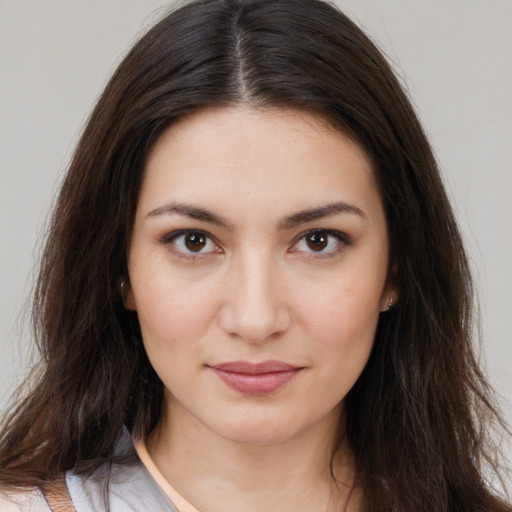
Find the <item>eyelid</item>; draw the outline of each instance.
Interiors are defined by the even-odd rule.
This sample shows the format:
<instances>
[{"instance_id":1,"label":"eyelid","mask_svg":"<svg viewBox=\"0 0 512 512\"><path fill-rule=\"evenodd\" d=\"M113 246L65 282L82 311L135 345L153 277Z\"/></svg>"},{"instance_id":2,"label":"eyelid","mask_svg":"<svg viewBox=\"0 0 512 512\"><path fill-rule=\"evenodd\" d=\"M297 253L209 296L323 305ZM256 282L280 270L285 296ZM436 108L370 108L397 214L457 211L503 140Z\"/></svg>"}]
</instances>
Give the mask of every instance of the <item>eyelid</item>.
<instances>
[{"instance_id":1,"label":"eyelid","mask_svg":"<svg viewBox=\"0 0 512 512\"><path fill-rule=\"evenodd\" d=\"M173 231L167 234L160 239L160 243L168 248L168 250L181 259L190 260L194 260L204 258L211 254L218 254L223 252L217 240L209 233L201 229L186 228ZM191 233L196 233L204 236L212 242L218 250L205 252L198 252L198 253L182 251L172 244L173 241L180 237Z\"/></svg>"},{"instance_id":2,"label":"eyelid","mask_svg":"<svg viewBox=\"0 0 512 512\"><path fill-rule=\"evenodd\" d=\"M299 252L301 251L292 249L302 240L309 235L317 233L327 234L329 236L336 238L339 243L335 249L328 252L320 252L316 253L313 251L302 251L312 258L326 258L337 255L340 252L345 248L352 245L352 241L349 235L343 232L334 229L322 228L313 228L302 232L297 235L292 242L291 246L292 250L290 252Z\"/></svg>"}]
</instances>

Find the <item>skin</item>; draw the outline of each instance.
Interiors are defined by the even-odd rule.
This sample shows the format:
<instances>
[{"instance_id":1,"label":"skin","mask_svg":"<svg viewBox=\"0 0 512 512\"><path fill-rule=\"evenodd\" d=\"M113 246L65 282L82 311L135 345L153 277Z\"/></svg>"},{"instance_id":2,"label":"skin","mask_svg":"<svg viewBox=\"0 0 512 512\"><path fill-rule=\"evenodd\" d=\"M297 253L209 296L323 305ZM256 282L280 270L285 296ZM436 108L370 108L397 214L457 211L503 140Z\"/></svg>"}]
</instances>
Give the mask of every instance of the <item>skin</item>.
<instances>
[{"instance_id":1,"label":"skin","mask_svg":"<svg viewBox=\"0 0 512 512\"><path fill-rule=\"evenodd\" d=\"M386 219L369 160L354 142L316 117L302 112L237 107L202 111L175 123L164 133L150 153L139 198L129 254L129 282L126 295L126 307L137 311L148 357L166 387L162 421L147 441L148 450L164 476L202 512L221 510L260 511L262 502L271 511L338 510L346 503L353 475L349 449L343 447L335 460L335 475L346 484L336 491L329 472L332 447L343 419L343 399L363 370L372 348L378 318L397 294L388 277L389 253ZM241 360L256 363L274 359L300 368L288 382L272 392L253 395L229 387L211 368L221 363ZM316 211L316 215L296 215L305 211ZM180 230L196 230L188 236Z\"/></svg>"}]
</instances>

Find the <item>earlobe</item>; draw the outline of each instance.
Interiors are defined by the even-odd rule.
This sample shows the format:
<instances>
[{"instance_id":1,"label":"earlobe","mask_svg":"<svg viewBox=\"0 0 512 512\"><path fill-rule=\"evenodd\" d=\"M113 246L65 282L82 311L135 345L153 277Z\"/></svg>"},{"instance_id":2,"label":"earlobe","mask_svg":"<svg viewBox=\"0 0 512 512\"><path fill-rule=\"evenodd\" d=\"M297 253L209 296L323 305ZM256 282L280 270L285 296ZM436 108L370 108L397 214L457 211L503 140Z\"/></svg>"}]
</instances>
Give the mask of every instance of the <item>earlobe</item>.
<instances>
[{"instance_id":1,"label":"earlobe","mask_svg":"<svg viewBox=\"0 0 512 512\"><path fill-rule=\"evenodd\" d=\"M381 306L380 311L385 312L390 310L396 306L398 298L398 292L394 289L386 289L383 295L381 302Z\"/></svg>"},{"instance_id":2,"label":"earlobe","mask_svg":"<svg viewBox=\"0 0 512 512\"><path fill-rule=\"evenodd\" d=\"M396 306L399 296L399 290L397 284L397 266L396 262L391 265L388 273L387 280L382 297L381 302L381 306L380 311L384 312L388 311L392 309Z\"/></svg>"},{"instance_id":3,"label":"earlobe","mask_svg":"<svg viewBox=\"0 0 512 512\"><path fill-rule=\"evenodd\" d=\"M384 298L382 299L380 311L383 312L389 311L395 304L395 299L393 294L385 294Z\"/></svg>"},{"instance_id":4,"label":"earlobe","mask_svg":"<svg viewBox=\"0 0 512 512\"><path fill-rule=\"evenodd\" d=\"M122 302L124 306L127 311L135 311L136 307L135 300L132 289L130 285L126 279L122 279L120 283L120 294Z\"/></svg>"}]
</instances>

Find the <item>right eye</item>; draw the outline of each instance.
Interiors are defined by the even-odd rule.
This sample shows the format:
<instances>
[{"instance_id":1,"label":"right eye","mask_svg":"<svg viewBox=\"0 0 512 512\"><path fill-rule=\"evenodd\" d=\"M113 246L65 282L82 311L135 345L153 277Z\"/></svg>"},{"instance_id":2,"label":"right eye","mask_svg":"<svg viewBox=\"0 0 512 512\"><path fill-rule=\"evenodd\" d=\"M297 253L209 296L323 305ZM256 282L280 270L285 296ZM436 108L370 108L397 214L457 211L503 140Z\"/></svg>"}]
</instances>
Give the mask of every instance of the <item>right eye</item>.
<instances>
[{"instance_id":1,"label":"right eye","mask_svg":"<svg viewBox=\"0 0 512 512\"><path fill-rule=\"evenodd\" d=\"M172 251L180 256L187 258L192 258L213 253L218 253L222 251L209 235L202 231L194 230L182 230L182 231L171 233L164 238L163 243L167 246L169 246Z\"/></svg>"}]
</instances>

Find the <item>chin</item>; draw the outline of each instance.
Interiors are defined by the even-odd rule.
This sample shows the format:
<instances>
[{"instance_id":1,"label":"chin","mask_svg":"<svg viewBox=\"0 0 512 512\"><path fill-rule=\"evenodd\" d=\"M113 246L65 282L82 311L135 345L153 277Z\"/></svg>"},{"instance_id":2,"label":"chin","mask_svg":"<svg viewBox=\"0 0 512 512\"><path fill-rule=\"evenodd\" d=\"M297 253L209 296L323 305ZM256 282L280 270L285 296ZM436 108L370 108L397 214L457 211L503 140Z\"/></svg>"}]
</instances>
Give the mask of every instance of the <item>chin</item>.
<instances>
[{"instance_id":1,"label":"chin","mask_svg":"<svg viewBox=\"0 0 512 512\"><path fill-rule=\"evenodd\" d=\"M270 425L254 427L249 426L242 428L235 429L231 428L227 428L224 432L220 432L220 435L230 442L239 444L259 446L281 444L286 442L293 438L299 433L293 432L288 429L270 428Z\"/></svg>"},{"instance_id":2,"label":"chin","mask_svg":"<svg viewBox=\"0 0 512 512\"><path fill-rule=\"evenodd\" d=\"M250 445L273 445L285 443L299 437L313 426L307 422L303 425L300 421L297 421L297 416L291 415L288 418L281 415L253 415L247 414L229 419L221 425L217 424L215 430L220 436L229 441L236 443Z\"/></svg>"}]
</instances>

